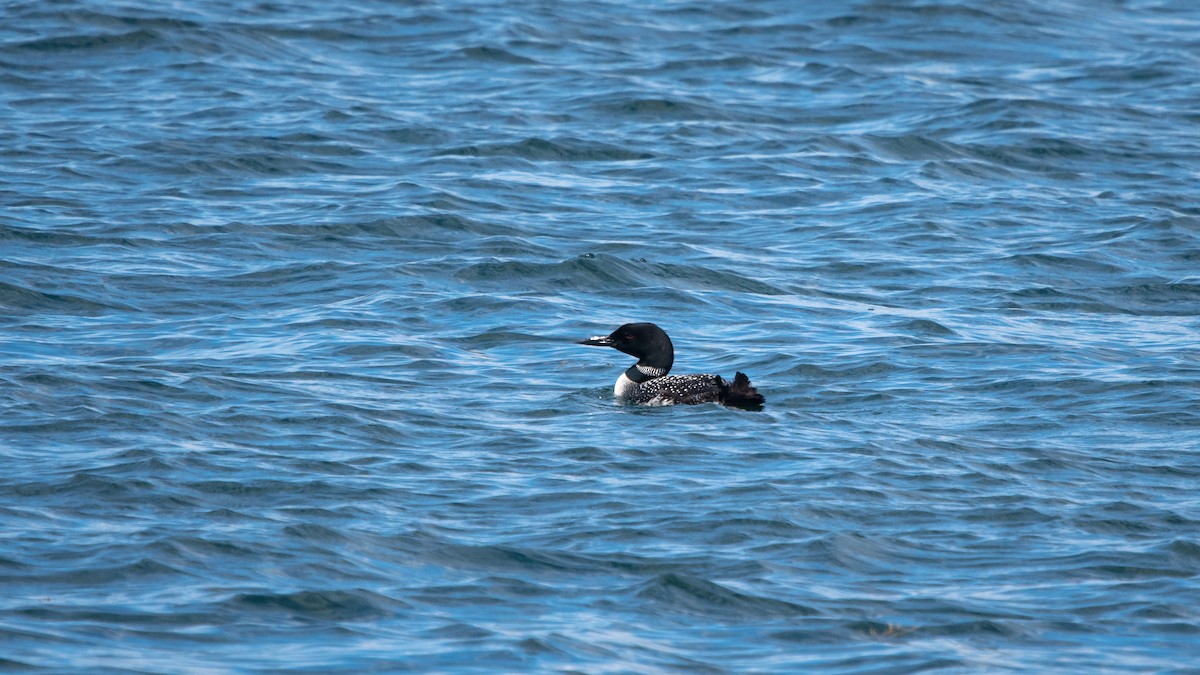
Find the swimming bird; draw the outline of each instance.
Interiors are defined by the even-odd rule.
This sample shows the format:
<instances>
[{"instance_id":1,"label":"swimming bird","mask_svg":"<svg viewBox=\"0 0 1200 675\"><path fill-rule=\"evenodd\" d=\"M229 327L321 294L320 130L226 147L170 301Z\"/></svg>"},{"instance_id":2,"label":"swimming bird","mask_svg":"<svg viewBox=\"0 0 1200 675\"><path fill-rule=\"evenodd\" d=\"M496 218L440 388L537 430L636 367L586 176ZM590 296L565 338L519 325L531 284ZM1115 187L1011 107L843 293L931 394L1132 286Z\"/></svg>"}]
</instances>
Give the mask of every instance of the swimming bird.
<instances>
[{"instance_id":1,"label":"swimming bird","mask_svg":"<svg viewBox=\"0 0 1200 675\"><path fill-rule=\"evenodd\" d=\"M673 346L665 331L653 323L632 323L623 325L607 336L598 336L577 342L582 345L611 347L639 359L620 375L614 387L614 396L627 402L644 405L694 404L712 402L738 408L758 408L765 400L752 385L745 374L737 371L731 384L720 376L710 374L668 375L673 363Z\"/></svg>"}]
</instances>

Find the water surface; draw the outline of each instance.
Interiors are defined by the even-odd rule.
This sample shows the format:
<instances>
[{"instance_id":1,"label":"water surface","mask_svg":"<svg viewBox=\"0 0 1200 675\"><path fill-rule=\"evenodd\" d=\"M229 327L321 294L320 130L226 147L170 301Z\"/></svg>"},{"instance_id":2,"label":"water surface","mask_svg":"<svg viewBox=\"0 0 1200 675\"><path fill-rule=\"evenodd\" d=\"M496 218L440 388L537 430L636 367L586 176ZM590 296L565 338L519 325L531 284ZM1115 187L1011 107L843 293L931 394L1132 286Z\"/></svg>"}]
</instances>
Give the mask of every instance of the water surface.
<instances>
[{"instance_id":1,"label":"water surface","mask_svg":"<svg viewBox=\"0 0 1200 675\"><path fill-rule=\"evenodd\" d=\"M396 3L189 3L165 8L67 0L0 4L0 580L0 668L59 671L531 671L636 672L1187 671L1200 657L1200 274L1199 9L1190 2L732 2ZM572 343L629 321L656 321L674 337L677 372L748 373L768 402L758 414L707 406L634 409L611 401L611 384L630 359Z\"/></svg>"}]
</instances>

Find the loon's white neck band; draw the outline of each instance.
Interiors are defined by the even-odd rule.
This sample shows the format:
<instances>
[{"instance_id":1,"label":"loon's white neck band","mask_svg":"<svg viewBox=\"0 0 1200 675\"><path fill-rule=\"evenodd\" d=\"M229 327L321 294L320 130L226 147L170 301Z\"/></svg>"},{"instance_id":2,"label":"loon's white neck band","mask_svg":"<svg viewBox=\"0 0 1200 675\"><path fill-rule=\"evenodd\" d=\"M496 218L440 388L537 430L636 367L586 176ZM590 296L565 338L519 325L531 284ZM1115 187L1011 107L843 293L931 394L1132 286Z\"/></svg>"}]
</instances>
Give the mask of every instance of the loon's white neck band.
<instances>
[{"instance_id":1,"label":"loon's white neck band","mask_svg":"<svg viewBox=\"0 0 1200 675\"><path fill-rule=\"evenodd\" d=\"M624 374L630 381L639 384L664 375L669 371L667 369L639 364L635 364L627 369Z\"/></svg>"}]
</instances>

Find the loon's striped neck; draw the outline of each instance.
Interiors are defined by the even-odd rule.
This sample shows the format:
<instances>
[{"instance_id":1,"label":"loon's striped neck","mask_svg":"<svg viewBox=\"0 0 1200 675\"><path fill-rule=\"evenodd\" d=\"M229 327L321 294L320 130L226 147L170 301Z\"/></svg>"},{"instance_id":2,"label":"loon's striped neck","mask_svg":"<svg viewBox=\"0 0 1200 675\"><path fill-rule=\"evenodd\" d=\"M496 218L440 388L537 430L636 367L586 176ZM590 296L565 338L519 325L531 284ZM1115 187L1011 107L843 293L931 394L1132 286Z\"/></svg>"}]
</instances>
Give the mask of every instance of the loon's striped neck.
<instances>
[{"instance_id":1,"label":"loon's striped neck","mask_svg":"<svg viewBox=\"0 0 1200 675\"><path fill-rule=\"evenodd\" d=\"M629 367L623 374L631 381L639 384L664 375L669 372L669 368L659 368L638 363Z\"/></svg>"}]
</instances>

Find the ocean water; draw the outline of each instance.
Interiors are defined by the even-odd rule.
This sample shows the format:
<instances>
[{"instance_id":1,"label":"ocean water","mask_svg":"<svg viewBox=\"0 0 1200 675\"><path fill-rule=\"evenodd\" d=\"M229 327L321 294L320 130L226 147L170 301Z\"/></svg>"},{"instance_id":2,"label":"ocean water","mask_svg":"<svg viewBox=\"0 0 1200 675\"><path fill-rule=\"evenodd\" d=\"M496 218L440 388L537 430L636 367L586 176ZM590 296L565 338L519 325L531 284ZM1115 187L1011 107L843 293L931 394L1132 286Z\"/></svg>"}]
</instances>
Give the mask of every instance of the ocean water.
<instances>
[{"instance_id":1,"label":"ocean water","mask_svg":"<svg viewBox=\"0 0 1200 675\"><path fill-rule=\"evenodd\" d=\"M68 672L873 672L1195 672L1200 645L1200 4L1185 0L980 0L448 2L390 0L155 3L43 0L0 4L0 670ZM629 357L573 343L630 321L656 321L675 339L677 372L748 373L768 403L757 413L706 405L638 409L613 402L610 387Z\"/></svg>"}]
</instances>

